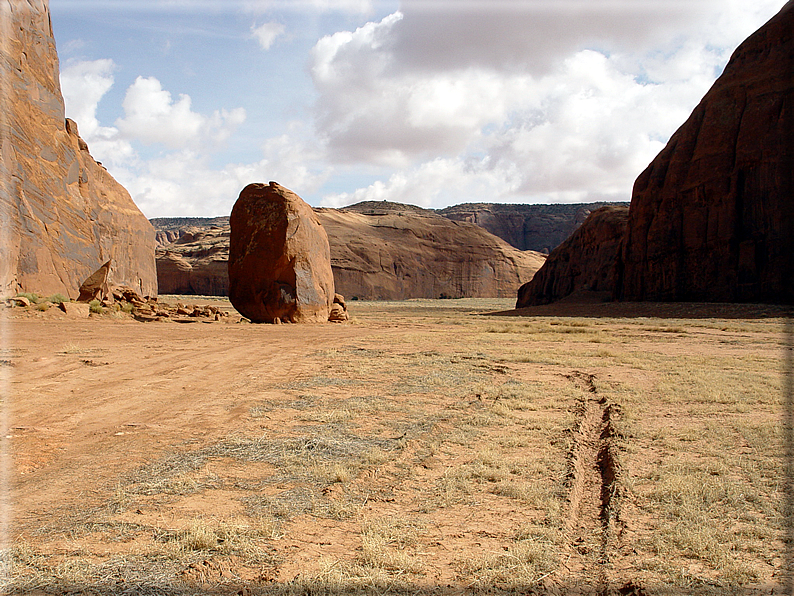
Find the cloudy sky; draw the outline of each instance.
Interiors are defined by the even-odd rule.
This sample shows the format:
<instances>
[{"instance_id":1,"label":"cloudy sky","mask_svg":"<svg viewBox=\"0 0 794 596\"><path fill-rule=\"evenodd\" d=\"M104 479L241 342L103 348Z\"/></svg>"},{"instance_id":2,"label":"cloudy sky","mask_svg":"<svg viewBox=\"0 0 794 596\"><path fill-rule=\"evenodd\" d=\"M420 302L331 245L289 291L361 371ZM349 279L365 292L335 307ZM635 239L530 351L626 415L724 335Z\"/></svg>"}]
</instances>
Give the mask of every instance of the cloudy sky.
<instances>
[{"instance_id":1,"label":"cloudy sky","mask_svg":"<svg viewBox=\"0 0 794 596\"><path fill-rule=\"evenodd\" d=\"M75 120L93 155L126 187L147 217L227 215L245 184L275 180L316 206L342 206L364 200L389 200L436 208L463 202L547 203L629 199L633 182L681 124L721 72L735 47L781 8L783 0L50 0L67 115Z\"/></svg>"}]
</instances>

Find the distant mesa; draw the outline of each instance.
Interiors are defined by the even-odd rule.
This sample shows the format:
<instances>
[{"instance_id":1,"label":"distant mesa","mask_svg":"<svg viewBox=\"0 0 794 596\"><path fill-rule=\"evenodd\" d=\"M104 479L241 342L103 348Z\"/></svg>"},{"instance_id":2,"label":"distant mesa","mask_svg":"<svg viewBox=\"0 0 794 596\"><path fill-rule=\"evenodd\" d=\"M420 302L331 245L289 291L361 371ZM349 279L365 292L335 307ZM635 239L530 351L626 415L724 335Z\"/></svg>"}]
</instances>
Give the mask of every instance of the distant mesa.
<instances>
[{"instance_id":1,"label":"distant mesa","mask_svg":"<svg viewBox=\"0 0 794 596\"><path fill-rule=\"evenodd\" d=\"M457 205L438 210L437 213L455 221L464 221L477 224L520 250L531 250L548 254L570 236L585 220L592 211L607 205L628 205L628 203L595 202L593 203L565 204L513 204L471 203Z\"/></svg>"},{"instance_id":2,"label":"distant mesa","mask_svg":"<svg viewBox=\"0 0 794 596\"><path fill-rule=\"evenodd\" d=\"M3 13L6 20L0 41L0 75L4 118L0 122L0 144L3 148L0 163L0 218L7 223L0 252L0 287L3 293L31 292L47 295L59 293L77 299L81 283L108 260L113 259L110 283L131 287L141 294L153 296L157 294L154 230L127 193L89 153L87 144L79 135L76 123L66 119L59 81L59 68L47 2L11 2Z\"/></svg>"},{"instance_id":3,"label":"distant mesa","mask_svg":"<svg viewBox=\"0 0 794 596\"><path fill-rule=\"evenodd\" d=\"M624 234L614 258L610 294L615 299L633 301L749 302L794 303L794 190L792 184L794 157L794 0L790 0L781 11L737 48L724 71L686 121L635 183ZM518 306L536 304L578 289L566 280L576 263L594 266L582 279L602 278L612 240L598 247L599 238L612 238L615 221L606 218L590 221L577 242L564 244L554 251L533 282L519 291Z\"/></svg>"},{"instance_id":4,"label":"distant mesa","mask_svg":"<svg viewBox=\"0 0 794 596\"><path fill-rule=\"evenodd\" d=\"M409 205L380 202L366 202L341 209L319 208L314 210L328 236L336 291L350 299L398 300L412 298L513 297L518 288L532 277L545 260L545 255L531 251L520 251L475 224L451 221L432 211ZM158 282L162 293L197 294L228 295L228 278L222 271L228 257L229 233L228 218L197 219L183 218L152 219L163 242L175 237L170 243L157 246Z\"/></svg>"},{"instance_id":5,"label":"distant mesa","mask_svg":"<svg viewBox=\"0 0 794 596\"><path fill-rule=\"evenodd\" d=\"M327 234L311 207L296 194L274 182L267 185L256 183L245 187L234 205L230 218L230 242L228 266L229 284L229 298L233 306L245 317L256 323L286 322L290 323L327 322L335 299L334 282Z\"/></svg>"}]
</instances>

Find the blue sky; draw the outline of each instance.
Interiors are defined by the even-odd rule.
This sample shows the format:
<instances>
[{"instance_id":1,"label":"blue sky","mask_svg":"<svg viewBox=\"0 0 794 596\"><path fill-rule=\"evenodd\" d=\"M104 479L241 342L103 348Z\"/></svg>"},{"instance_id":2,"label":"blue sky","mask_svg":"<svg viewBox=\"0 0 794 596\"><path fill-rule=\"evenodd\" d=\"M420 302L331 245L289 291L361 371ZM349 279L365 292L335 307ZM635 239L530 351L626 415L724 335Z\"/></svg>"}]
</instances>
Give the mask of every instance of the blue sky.
<instances>
[{"instance_id":1,"label":"blue sky","mask_svg":"<svg viewBox=\"0 0 794 596\"><path fill-rule=\"evenodd\" d=\"M242 188L248 183L274 180L298 193L312 205L341 206L364 200L389 200L436 208L463 202L547 203L629 199L633 182L716 79L736 46L783 7L783 0L241 0L50 0L67 115L75 120L93 155L124 185L147 217L227 215Z\"/></svg>"}]
</instances>

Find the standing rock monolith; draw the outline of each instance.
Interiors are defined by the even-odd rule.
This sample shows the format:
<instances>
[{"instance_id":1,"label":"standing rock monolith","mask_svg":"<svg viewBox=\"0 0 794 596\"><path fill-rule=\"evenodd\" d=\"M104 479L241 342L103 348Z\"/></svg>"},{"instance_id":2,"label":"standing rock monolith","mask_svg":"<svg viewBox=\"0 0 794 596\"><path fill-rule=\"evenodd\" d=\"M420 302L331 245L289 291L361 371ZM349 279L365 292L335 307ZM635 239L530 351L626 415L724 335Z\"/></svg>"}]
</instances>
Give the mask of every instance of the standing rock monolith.
<instances>
[{"instance_id":1,"label":"standing rock monolith","mask_svg":"<svg viewBox=\"0 0 794 596\"><path fill-rule=\"evenodd\" d=\"M328 239L326 233L312 209L298 195L274 182L268 185L257 183L248 185L241 193L233 208L230 218L231 229L229 259L229 298L233 306L245 317L256 323L272 323L277 319L283 322L327 322L335 294Z\"/></svg>"}]
</instances>

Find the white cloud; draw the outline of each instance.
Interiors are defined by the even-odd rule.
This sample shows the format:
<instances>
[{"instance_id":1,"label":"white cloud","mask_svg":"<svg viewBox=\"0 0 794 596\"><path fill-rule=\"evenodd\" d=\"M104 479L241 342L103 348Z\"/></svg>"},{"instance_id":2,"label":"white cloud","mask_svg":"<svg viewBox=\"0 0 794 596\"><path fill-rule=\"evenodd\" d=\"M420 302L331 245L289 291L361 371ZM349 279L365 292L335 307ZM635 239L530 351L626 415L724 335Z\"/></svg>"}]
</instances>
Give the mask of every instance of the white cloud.
<instances>
[{"instance_id":1,"label":"white cloud","mask_svg":"<svg viewBox=\"0 0 794 596\"><path fill-rule=\"evenodd\" d=\"M763 8L734 0L695 0L663 2L632 0L594 2L575 0L504 2L403 0L399 11L351 31L341 31L318 40L312 52L311 74L319 94L315 114L316 125L335 163L387 165L399 171L363 189L325 196L324 204L337 205L364 200L391 200L438 206L467 200L540 202L629 199L633 182L709 88L735 47L767 18L783 0L762 0Z\"/></svg>"},{"instance_id":2,"label":"white cloud","mask_svg":"<svg viewBox=\"0 0 794 596\"><path fill-rule=\"evenodd\" d=\"M101 126L97 118L97 108L100 101L114 84L115 63L110 58L91 61L69 60L60 75L61 88L64 97L66 116L77 122L80 135L88 144L93 157L109 165L121 166L135 160L137 156L131 144L126 140L119 138L118 128Z\"/></svg>"},{"instance_id":3,"label":"white cloud","mask_svg":"<svg viewBox=\"0 0 794 596\"><path fill-rule=\"evenodd\" d=\"M380 179L366 186L323 196L323 205L340 206L363 200L388 200L436 207L467 201L524 202L628 200L634 180L699 101L737 44L754 30L785 0L668 0L661 2L646 0L400 0L388 15L351 31L336 31L317 40L308 61L317 96L312 122L277 124L275 130L247 131L247 137L263 136L247 157L221 160L220 146L247 120L243 108L197 112L190 96L169 91L157 78L138 77L125 93L122 115L111 128L98 122L97 106L113 84L113 61L68 61L61 77L68 115L76 120L95 157L106 163L148 216L213 215L228 213L240 190L250 182L275 180L312 201L330 179L338 189L341 180L379 173ZM306 11L314 22L349 22L376 6L371 0L270 0L246 4L257 12L287 10L291 32L296 12ZM287 29L267 16L268 21L249 32L265 50L279 41ZM331 19L317 19L318 12L346 12ZM300 106L289 106L289 118L301 117Z\"/></svg>"},{"instance_id":4,"label":"white cloud","mask_svg":"<svg viewBox=\"0 0 794 596\"><path fill-rule=\"evenodd\" d=\"M191 99L188 95L180 94L178 99L174 101L169 91L163 89L159 80L153 77L146 78L139 76L128 89L122 105L126 116L117 120L115 124L123 137L137 140L145 144L159 143L171 149L177 149L195 146L204 140L223 141L246 119L245 109L240 108L216 111L208 117L191 110Z\"/></svg>"},{"instance_id":5,"label":"white cloud","mask_svg":"<svg viewBox=\"0 0 794 596\"><path fill-rule=\"evenodd\" d=\"M273 44L278 37L284 33L285 27L283 24L275 22L267 22L257 27L255 25L251 30L253 36L257 41L263 50L268 50Z\"/></svg>"},{"instance_id":6,"label":"white cloud","mask_svg":"<svg viewBox=\"0 0 794 596\"><path fill-rule=\"evenodd\" d=\"M321 162L322 155L302 141L300 127L295 127L289 133L266 140L262 145L260 159L250 163L228 164L220 168L213 168L207 155L193 150L175 151L139 164L135 168L118 173L118 179L128 189L136 203L148 217L220 215L229 213L241 190L250 183L276 181L302 195L313 192L324 182L330 172Z\"/></svg>"},{"instance_id":7,"label":"white cloud","mask_svg":"<svg viewBox=\"0 0 794 596\"><path fill-rule=\"evenodd\" d=\"M66 65L61 71L60 78L61 88L66 108L70 118L77 122L81 133L85 137L90 137L99 127L96 112L99 101L113 86L115 65L109 58L91 61L69 60Z\"/></svg>"}]
</instances>

